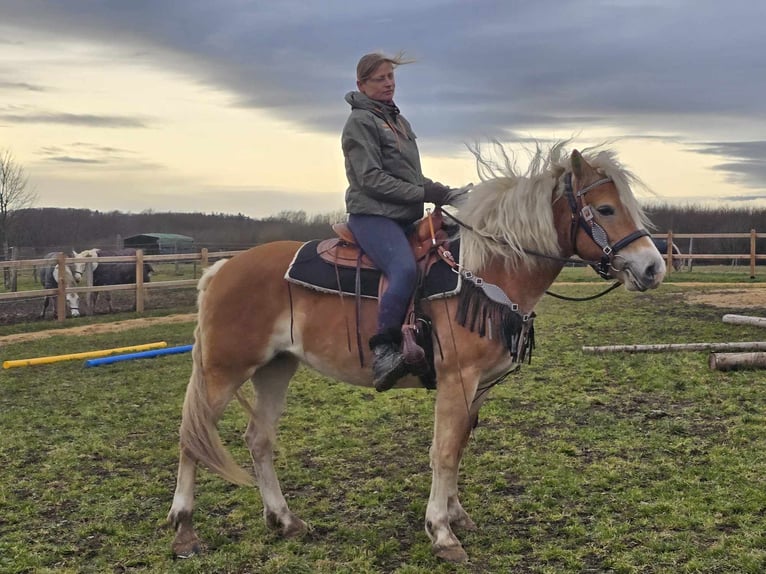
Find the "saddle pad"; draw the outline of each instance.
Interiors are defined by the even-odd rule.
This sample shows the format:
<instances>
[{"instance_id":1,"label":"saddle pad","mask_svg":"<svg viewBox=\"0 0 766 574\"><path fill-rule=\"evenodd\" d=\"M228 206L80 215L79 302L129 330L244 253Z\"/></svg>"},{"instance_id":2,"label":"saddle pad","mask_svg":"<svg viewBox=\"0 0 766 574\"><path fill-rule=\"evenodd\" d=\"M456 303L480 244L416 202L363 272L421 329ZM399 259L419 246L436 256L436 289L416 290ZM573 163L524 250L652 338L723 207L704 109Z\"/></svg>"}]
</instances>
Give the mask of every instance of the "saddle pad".
<instances>
[{"instance_id":1,"label":"saddle pad","mask_svg":"<svg viewBox=\"0 0 766 574\"><path fill-rule=\"evenodd\" d=\"M357 272L356 268L338 267L323 260L317 253L318 240L312 240L302 245L294 257L285 275L285 279L289 282L322 292L335 293L341 291L345 294L355 295L356 291L355 285ZM443 261L439 260L431 268L425 279L423 287L423 298L434 299L456 295L460 290L460 276L456 273ZM360 279L360 296L368 298L377 298L381 272L373 269L360 269L359 273ZM450 246L459 253L459 243L455 240Z\"/></svg>"}]
</instances>

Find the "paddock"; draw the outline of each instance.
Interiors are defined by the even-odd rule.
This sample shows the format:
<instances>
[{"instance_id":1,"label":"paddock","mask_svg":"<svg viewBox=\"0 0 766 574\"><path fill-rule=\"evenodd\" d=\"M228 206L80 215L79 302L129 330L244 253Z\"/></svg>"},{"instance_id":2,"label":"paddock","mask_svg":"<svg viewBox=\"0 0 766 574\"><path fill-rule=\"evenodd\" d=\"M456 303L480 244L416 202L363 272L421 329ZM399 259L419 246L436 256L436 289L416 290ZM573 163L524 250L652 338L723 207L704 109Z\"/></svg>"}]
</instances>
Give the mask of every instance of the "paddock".
<instances>
[{"instance_id":1,"label":"paddock","mask_svg":"<svg viewBox=\"0 0 766 574\"><path fill-rule=\"evenodd\" d=\"M709 371L705 351L673 354L586 356L580 351L584 340L595 345L702 340L731 341L732 326L721 322L722 307L690 301L690 294L727 288L664 286L649 297L632 297L619 290L587 304L542 299L532 363L491 392L466 453L463 493L483 534L471 536L471 562L465 569L439 564L430 556L430 544L420 524L430 479L428 464L433 393L417 389L384 394L333 383L305 369L291 388L282 429L287 456L277 459L288 497L314 529L301 543L281 540L265 528L254 490L234 487L201 470L206 493L197 503L206 510L198 526L210 546L194 563L173 561L167 548L173 532L163 525L175 479L178 416L189 368L188 353L88 370L79 361L0 372L4 436L0 480L5 510L0 552L2 568L33 571L198 571L416 573L542 571L682 571L757 572L763 567L765 440L762 429L766 403L763 380L750 373ZM5 359L124 346L136 341L165 340L172 346L187 343L194 323L188 315L183 322L131 322L123 332L112 322L86 337L75 331L12 343L0 339ZM244 466L248 458L240 437L247 416L238 405L231 405L220 426L223 439ZM564 294L577 297L593 293L600 285L557 285ZM762 327L736 326L743 340L763 337ZM756 313L725 298L726 312L751 315Z\"/></svg>"}]
</instances>

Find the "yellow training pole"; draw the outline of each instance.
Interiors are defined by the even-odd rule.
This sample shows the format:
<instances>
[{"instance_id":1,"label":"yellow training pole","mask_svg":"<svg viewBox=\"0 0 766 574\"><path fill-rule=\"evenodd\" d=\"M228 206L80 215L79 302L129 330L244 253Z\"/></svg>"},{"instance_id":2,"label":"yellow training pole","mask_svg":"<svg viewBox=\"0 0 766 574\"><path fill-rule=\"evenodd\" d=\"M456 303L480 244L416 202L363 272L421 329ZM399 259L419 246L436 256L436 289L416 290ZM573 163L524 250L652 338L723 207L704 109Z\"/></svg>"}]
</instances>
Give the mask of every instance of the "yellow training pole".
<instances>
[{"instance_id":1,"label":"yellow training pole","mask_svg":"<svg viewBox=\"0 0 766 574\"><path fill-rule=\"evenodd\" d=\"M165 340L160 342L150 343L139 345L86 352L58 355L28 359L10 360L3 362L3 369L53 363L61 361L102 357L118 353L142 351L167 347Z\"/></svg>"}]
</instances>

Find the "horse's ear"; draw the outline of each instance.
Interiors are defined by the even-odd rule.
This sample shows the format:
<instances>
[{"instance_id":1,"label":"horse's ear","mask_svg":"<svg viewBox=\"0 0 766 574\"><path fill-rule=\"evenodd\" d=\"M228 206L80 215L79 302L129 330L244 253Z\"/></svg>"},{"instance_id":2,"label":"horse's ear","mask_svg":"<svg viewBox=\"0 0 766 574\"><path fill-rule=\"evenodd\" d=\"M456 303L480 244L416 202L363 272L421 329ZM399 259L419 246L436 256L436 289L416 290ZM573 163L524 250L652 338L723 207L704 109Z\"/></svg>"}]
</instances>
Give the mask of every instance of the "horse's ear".
<instances>
[{"instance_id":1,"label":"horse's ear","mask_svg":"<svg viewBox=\"0 0 766 574\"><path fill-rule=\"evenodd\" d=\"M584 181L587 173L593 171L593 169L583 157L579 151L575 149L571 152L570 161L572 172L577 180Z\"/></svg>"},{"instance_id":2,"label":"horse's ear","mask_svg":"<svg viewBox=\"0 0 766 574\"><path fill-rule=\"evenodd\" d=\"M570 158L570 162L573 174L576 178L581 179L583 170L583 165L582 165L584 161L579 151L575 149L572 152Z\"/></svg>"}]
</instances>

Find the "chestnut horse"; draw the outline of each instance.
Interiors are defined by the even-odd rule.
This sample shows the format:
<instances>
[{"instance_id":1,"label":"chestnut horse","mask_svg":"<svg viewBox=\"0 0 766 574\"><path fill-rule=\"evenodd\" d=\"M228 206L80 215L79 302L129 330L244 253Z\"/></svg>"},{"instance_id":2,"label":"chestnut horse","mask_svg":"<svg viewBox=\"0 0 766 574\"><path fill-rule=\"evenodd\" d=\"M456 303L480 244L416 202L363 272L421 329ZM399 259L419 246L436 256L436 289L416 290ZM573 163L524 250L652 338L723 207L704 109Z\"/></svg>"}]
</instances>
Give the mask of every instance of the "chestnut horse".
<instances>
[{"instance_id":1,"label":"chestnut horse","mask_svg":"<svg viewBox=\"0 0 766 574\"><path fill-rule=\"evenodd\" d=\"M327 376L359 386L372 387L370 352L338 343L346 340L348 326L356 323L356 301L290 284L283 278L301 243L282 241L259 245L228 260L218 261L200 278L192 371L185 398L180 432L180 454L176 487L168 519L176 530L172 548L177 557L199 553L201 544L191 522L198 463L234 483L259 486L266 524L288 538L306 533L308 525L289 509L273 467L276 427L284 406L288 384L301 362ZM537 303L572 255L597 263L602 275L622 282L628 291L643 291L658 287L665 274L665 263L644 228L648 223L629 186L638 181L607 149L566 152L561 141L545 151L538 145L526 174L519 174L503 150L504 166L490 161L475 149L481 181L464 200L455 217L461 222L461 273L478 285L494 284L492 298L528 321ZM458 474L461 458L489 386L515 368L520 356L507 337L491 337L456 321L462 296L458 295L422 303L441 349L434 358L437 382L434 432L430 455L432 483L424 524L435 556L453 562L464 562L468 557L452 528L477 528L458 499ZM245 438L252 457L254 476L240 468L223 445L216 426L227 405L235 396L250 413ZM359 323L363 342L375 333L377 307L374 299L362 299ZM250 378L256 398L250 405L238 390ZM419 386L418 378L409 375L398 383L397 388ZM527 339L526 330L512 340ZM363 351L365 367L358 359Z\"/></svg>"}]
</instances>

